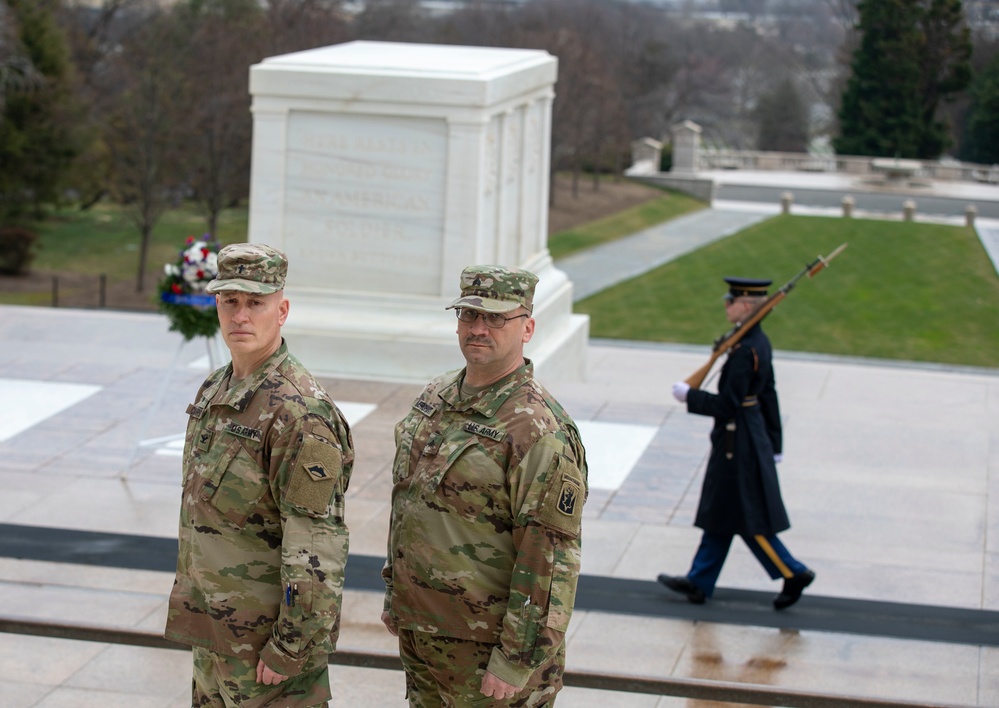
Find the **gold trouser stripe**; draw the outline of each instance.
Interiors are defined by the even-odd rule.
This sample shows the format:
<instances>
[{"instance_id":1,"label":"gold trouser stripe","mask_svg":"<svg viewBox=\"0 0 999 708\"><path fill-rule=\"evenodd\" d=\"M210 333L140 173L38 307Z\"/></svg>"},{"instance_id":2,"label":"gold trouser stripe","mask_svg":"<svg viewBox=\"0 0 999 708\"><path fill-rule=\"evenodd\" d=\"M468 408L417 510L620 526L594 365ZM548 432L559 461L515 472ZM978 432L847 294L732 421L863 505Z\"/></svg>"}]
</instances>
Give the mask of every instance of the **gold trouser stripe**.
<instances>
[{"instance_id":1,"label":"gold trouser stripe","mask_svg":"<svg viewBox=\"0 0 999 708\"><path fill-rule=\"evenodd\" d=\"M766 554L776 566L783 577L788 578L794 577L791 571L780 558L764 535L756 535L754 538Z\"/></svg>"}]
</instances>

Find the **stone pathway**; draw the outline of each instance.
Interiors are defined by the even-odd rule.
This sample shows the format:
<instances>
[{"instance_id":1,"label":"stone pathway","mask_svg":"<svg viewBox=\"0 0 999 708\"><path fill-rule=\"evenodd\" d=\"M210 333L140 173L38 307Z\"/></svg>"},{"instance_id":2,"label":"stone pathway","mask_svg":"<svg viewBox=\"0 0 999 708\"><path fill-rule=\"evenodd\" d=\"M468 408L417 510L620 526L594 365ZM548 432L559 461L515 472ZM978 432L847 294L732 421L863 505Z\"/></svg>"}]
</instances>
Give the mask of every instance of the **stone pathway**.
<instances>
[{"instance_id":1,"label":"stone pathway","mask_svg":"<svg viewBox=\"0 0 999 708\"><path fill-rule=\"evenodd\" d=\"M735 211L712 209L704 209L652 227L632 235L569 256L558 261L557 266L568 275L574 286L574 301L582 300L618 283L641 275L677 258L769 218L768 214L757 211Z\"/></svg>"}]
</instances>

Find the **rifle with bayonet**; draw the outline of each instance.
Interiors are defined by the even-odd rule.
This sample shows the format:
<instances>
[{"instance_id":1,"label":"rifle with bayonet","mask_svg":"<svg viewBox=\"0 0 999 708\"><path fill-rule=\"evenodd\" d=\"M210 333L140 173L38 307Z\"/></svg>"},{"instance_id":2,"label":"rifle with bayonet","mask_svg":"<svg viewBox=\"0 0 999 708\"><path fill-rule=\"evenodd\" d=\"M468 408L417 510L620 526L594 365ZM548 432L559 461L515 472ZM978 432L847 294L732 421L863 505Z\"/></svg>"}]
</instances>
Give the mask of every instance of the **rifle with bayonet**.
<instances>
[{"instance_id":1,"label":"rifle with bayonet","mask_svg":"<svg viewBox=\"0 0 999 708\"><path fill-rule=\"evenodd\" d=\"M720 336L714 343L709 361L684 381L692 388L700 388L717 359L726 353L740 341L750 329L758 323L778 305L804 276L813 277L826 267L838 255L848 246L845 242L826 257L819 256L763 302L745 321L736 323L731 330Z\"/></svg>"}]
</instances>

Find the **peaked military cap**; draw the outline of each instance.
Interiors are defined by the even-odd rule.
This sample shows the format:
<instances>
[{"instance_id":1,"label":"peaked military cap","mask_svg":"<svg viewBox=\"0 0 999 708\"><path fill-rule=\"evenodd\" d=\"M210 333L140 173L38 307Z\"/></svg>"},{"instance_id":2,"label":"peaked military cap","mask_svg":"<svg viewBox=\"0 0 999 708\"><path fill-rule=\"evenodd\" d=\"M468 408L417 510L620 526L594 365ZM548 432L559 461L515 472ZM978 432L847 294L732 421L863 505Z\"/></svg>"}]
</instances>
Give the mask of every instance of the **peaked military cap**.
<instances>
[{"instance_id":1,"label":"peaked military cap","mask_svg":"<svg viewBox=\"0 0 999 708\"><path fill-rule=\"evenodd\" d=\"M207 293L215 293L223 291L237 291L247 293L268 294L276 292L284 288L288 265L287 259L284 253L265 244L249 243L239 243L223 247L218 254L218 275L206 287Z\"/></svg>"},{"instance_id":2,"label":"peaked military cap","mask_svg":"<svg viewBox=\"0 0 999 708\"><path fill-rule=\"evenodd\" d=\"M465 268L460 277L461 295L444 309L467 308L494 313L503 313L512 311L523 305L528 311L533 311L533 299L538 277L526 270L510 269L495 265L478 265Z\"/></svg>"},{"instance_id":3,"label":"peaked military cap","mask_svg":"<svg viewBox=\"0 0 999 708\"><path fill-rule=\"evenodd\" d=\"M764 279L755 279L732 277L725 277L724 280L729 286L729 293L732 297L747 296L766 296L768 287L772 284L772 280Z\"/></svg>"}]
</instances>

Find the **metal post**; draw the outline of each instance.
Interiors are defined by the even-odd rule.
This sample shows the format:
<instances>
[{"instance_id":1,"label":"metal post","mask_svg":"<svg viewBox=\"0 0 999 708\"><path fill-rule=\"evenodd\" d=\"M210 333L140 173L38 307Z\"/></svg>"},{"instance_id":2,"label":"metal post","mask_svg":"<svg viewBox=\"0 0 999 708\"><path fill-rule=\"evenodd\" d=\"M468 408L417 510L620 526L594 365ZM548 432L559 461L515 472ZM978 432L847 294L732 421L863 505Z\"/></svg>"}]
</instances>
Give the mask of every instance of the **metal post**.
<instances>
[{"instance_id":1,"label":"metal post","mask_svg":"<svg viewBox=\"0 0 999 708\"><path fill-rule=\"evenodd\" d=\"M99 300L98 307L102 309L106 308L106 294L107 278L106 274L100 274L99 279Z\"/></svg>"},{"instance_id":2,"label":"metal post","mask_svg":"<svg viewBox=\"0 0 999 708\"><path fill-rule=\"evenodd\" d=\"M53 275L52 280L52 307L57 309L58 305L58 277Z\"/></svg>"}]
</instances>

